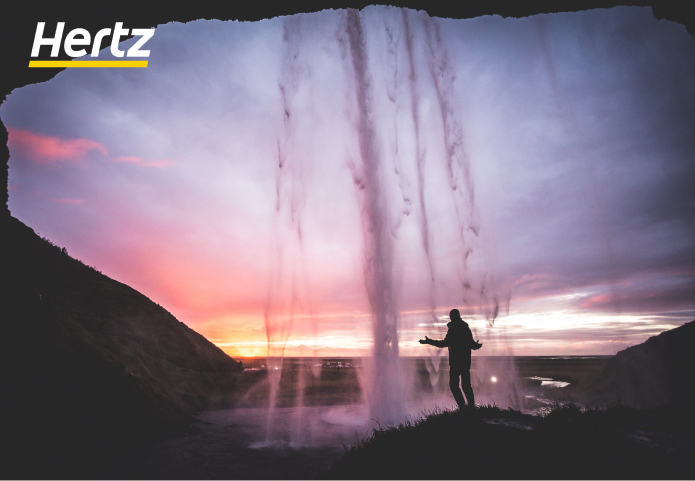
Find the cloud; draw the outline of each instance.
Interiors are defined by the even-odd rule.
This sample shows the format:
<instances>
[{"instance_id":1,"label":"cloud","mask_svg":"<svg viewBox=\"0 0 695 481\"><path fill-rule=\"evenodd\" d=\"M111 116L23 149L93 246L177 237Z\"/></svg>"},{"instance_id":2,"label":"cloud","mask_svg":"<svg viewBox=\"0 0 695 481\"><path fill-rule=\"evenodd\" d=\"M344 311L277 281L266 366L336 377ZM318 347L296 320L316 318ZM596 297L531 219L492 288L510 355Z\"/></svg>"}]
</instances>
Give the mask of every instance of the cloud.
<instances>
[{"instance_id":1,"label":"cloud","mask_svg":"<svg viewBox=\"0 0 695 481\"><path fill-rule=\"evenodd\" d=\"M105 146L98 142L83 138L63 139L32 132L28 130L16 129L8 127L9 139L8 144L11 150L21 155L28 160L37 164L54 166L60 163L79 163L85 161L90 151L96 150L108 157L108 152ZM111 161L119 163L130 163L145 167L166 168L174 163L172 159L145 160L135 156L119 156ZM50 199L55 202L62 203L83 203L72 199Z\"/></svg>"},{"instance_id":2,"label":"cloud","mask_svg":"<svg viewBox=\"0 0 695 481\"><path fill-rule=\"evenodd\" d=\"M142 166L146 167L150 167L165 168L173 164L175 162L170 159L166 159L146 161L138 157L130 156L122 156L115 159L114 158L114 162L131 163Z\"/></svg>"},{"instance_id":3,"label":"cloud","mask_svg":"<svg viewBox=\"0 0 695 481\"><path fill-rule=\"evenodd\" d=\"M8 143L10 150L21 153L28 161L44 165L56 165L61 162L74 163L82 162L91 150L96 150L106 155L107 151L103 144L91 140L82 138L70 139L65 140L58 137L53 137L18 129L8 128L9 139Z\"/></svg>"},{"instance_id":4,"label":"cloud","mask_svg":"<svg viewBox=\"0 0 695 481\"><path fill-rule=\"evenodd\" d=\"M613 286L610 292L601 292L583 299L577 299L577 308L595 313L619 311L625 313L634 313L655 312L681 309L686 310L692 307L692 294L695 290L695 281L691 272L683 275L658 278L649 277L634 286Z\"/></svg>"}]
</instances>

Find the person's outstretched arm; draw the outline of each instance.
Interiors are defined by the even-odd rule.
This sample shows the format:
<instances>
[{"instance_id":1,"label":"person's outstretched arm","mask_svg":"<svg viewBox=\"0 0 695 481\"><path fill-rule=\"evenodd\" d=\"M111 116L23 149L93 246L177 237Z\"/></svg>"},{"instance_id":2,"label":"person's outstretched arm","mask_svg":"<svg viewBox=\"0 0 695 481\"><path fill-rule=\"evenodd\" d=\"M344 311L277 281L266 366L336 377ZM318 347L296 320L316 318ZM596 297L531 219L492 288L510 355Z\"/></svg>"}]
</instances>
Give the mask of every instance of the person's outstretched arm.
<instances>
[{"instance_id":1,"label":"person's outstretched arm","mask_svg":"<svg viewBox=\"0 0 695 481\"><path fill-rule=\"evenodd\" d=\"M422 340L418 341L422 344L426 344L433 345L433 346L441 348L449 346L448 341L447 342L448 334L447 337L443 340L437 340L429 339L426 335L424 340Z\"/></svg>"},{"instance_id":2,"label":"person's outstretched arm","mask_svg":"<svg viewBox=\"0 0 695 481\"><path fill-rule=\"evenodd\" d=\"M472 333L469 328L467 334L468 339L468 343L470 347L470 349L474 350L478 350L482 347L482 343L478 341L474 341L472 334Z\"/></svg>"}]
</instances>

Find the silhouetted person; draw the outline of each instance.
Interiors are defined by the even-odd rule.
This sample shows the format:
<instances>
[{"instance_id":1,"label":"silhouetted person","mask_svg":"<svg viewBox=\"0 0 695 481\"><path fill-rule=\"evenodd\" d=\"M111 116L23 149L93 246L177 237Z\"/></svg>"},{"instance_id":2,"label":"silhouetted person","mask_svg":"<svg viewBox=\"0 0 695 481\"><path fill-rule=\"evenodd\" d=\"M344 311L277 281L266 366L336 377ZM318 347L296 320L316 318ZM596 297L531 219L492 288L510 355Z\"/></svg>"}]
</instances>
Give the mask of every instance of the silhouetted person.
<instances>
[{"instance_id":1,"label":"silhouetted person","mask_svg":"<svg viewBox=\"0 0 695 481\"><path fill-rule=\"evenodd\" d=\"M464 409L466 405L463 395L464 392L470 409L476 407L470 378L471 356L471 350L481 349L482 344L473 340L472 333L467 323L461 319L460 313L456 308L450 311L451 321L447 325L448 331L444 340L432 340L426 336L424 340L420 340L420 344L429 344L440 348L448 347L449 351L450 379L449 385L453 395L460 409ZM463 394L459 386L459 377L463 388Z\"/></svg>"}]
</instances>

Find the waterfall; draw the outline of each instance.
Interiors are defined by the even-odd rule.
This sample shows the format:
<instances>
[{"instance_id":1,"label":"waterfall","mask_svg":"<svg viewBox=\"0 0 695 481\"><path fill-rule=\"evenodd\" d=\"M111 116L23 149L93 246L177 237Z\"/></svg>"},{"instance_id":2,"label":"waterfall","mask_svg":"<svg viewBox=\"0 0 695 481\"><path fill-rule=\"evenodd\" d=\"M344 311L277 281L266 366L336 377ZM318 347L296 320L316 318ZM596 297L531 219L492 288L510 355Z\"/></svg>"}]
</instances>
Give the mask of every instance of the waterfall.
<instances>
[{"instance_id":1,"label":"waterfall","mask_svg":"<svg viewBox=\"0 0 695 481\"><path fill-rule=\"evenodd\" d=\"M404 418L407 375L399 357L399 335L405 291L421 295L422 320L428 326L426 335L442 338L445 330L438 316L457 306L465 316L484 316L490 329L509 296L498 292L481 237L485 227L475 205L474 181L458 99L455 68L439 19L429 17L426 13L388 7L372 7L359 11L351 9L330 13L334 35L322 39L340 64L345 77L339 85L321 85L315 74L322 66L306 52L314 34L310 15L297 15L283 19L283 54L278 83L279 96L276 171L276 221L283 226L284 235L277 235L274 270L271 279L266 316L272 413L282 372L281 354L291 333L293 317L307 287L301 262L290 265L283 264L284 256L293 250L301 260L303 249L302 215L316 181L307 174L316 160L302 145L310 144L313 132L301 119L311 118L313 97L299 92L320 88L335 89L335 98L342 99L344 119L336 122L335 130L347 124L350 131L343 136L345 145L334 145L336 151L345 150L345 174L351 176L361 227L364 285L371 313L373 351L364 359L366 371L362 381L371 419L390 423ZM440 351L435 351L426 364L435 385L440 362ZM417 277L402 278L412 267L418 272ZM471 256L478 256L476 269L469 269ZM416 230L419 234L415 244L407 233Z\"/></svg>"}]
</instances>

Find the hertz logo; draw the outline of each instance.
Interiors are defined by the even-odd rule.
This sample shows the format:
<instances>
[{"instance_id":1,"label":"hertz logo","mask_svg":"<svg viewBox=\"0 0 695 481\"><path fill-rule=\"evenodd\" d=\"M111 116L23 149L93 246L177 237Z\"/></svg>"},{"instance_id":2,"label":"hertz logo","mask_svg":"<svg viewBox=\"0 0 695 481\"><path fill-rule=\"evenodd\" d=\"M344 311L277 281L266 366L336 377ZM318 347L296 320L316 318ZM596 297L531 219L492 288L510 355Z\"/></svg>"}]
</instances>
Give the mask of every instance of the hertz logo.
<instances>
[{"instance_id":1,"label":"hertz logo","mask_svg":"<svg viewBox=\"0 0 695 481\"><path fill-rule=\"evenodd\" d=\"M104 38L111 37L110 51L113 56L119 58L125 57L130 58L149 58L150 50L140 50L154 35L156 29L123 29L123 22L116 22L112 34L112 29L105 28L97 32L93 40L89 31L82 28L73 29L66 36L63 44L63 35L65 22L58 22L53 37L44 38L45 22L38 22L31 53L32 58L38 57L42 47L51 47L50 57L57 57L62 43L67 55L74 58L87 56L87 49L81 47L91 46L91 59L82 61L60 60L30 60L29 67L35 68L106 67L119 67L142 68L147 67L148 60L97 60ZM126 51L119 50L120 37L129 35L129 31L134 36L140 37L133 46Z\"/></svg>"}]
</instances>

